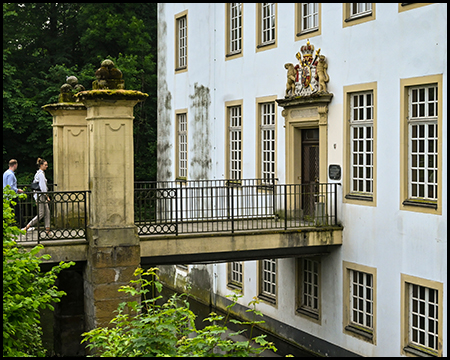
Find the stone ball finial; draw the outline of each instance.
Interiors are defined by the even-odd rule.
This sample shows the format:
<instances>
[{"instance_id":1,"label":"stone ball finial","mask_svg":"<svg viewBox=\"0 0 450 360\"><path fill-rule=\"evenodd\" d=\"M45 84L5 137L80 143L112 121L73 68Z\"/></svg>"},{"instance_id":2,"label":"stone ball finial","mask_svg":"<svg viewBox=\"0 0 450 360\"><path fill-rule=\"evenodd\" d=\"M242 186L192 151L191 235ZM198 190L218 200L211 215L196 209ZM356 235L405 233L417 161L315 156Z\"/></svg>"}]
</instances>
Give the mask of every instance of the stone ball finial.
<instances>
[{"instance_id":1,"label":"stone ball finial","mask_svg":"<svg viewBox=\"0 0 450 360\"><path fill-rule=\"evenodd\" d=\"M109 59L105 59L101 64L101 67L105 67L109 69L111 69L116 66L115 65L113 61Z\"/></svg>"},{"instance_id":2,"label":"stone ball finial","mask_svg":"<svg viewBox=\"0 0 450 360\"><path fill-rule=\"evenodd\" d=\"M61 86L60 91L62 93L67 93L71 92L72 88L72 86L70 84L66 83Z\"/></svg>"},{"instance_id":3,"label":"stone ball finial","mask_svg":"<svg viewBox=\"0 0 450 360\"><path fill-rule=\"evenodd\" d=\"M123 89L125 88L124 84L124 80L122 80L122 72L116 68L114 63L111 59L106 59L102 61L101 66L95 73L96 79L92 84L93 90L102 90Z\"/></svg>"},{"instance_id":4,"label":"stone ball finial","mask_svg":"<svg viewBox=\"0 0 450 360\"><path fill-rule=\"evenodd\" d=\"M60 90L60 94L58 100L59 103L70 102L75 102L74 93L76 92L85 90L85 88L80 84L78 84L78 79L74 76L70 76L66 77L66 83L61 86Z\"/></svg>"},{"instance_id":5,"label":"stone ball finial","mask_svg":"<svg viewBox=\"0 0 450 360\"><path fill-rule=\"evenodd\" d=\"M73 87L78 83L78 79L74 76L69 76L68 78L67 76L66 83L71 85Z\"/></svg>"}]
</instances>

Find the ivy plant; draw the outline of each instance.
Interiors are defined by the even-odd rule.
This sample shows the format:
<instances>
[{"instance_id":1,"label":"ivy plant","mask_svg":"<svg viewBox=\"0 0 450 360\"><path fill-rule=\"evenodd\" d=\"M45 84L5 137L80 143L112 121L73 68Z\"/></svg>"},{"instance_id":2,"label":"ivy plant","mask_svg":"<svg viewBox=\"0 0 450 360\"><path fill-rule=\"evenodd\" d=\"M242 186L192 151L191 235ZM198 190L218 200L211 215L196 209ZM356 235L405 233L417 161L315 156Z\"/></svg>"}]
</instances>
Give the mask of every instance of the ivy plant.
<instances>
[{"instance_id":1,"label":"ivy plant","mask_svg":"<svg viewBox=\"0 0 450 360\"><path fill-rule=\"evenodd\" d=\"M14 225L14 212L12 207L17 203L13 200L17 197L27 197L23 194L18 195L7 186L3 191L3 357L32 356L45 356L45 350L42 344L42 329L40 325L40 316L39 309L48 308L54 310L52 304L60 301L65 292L59 291L55 285L58 273L74 264L73 262L66 263L62 262L45 273L41 271L40 264L45 260L50 259L50 255L38 255L39 251L43 249L42 245L36 246L30 250L25 249L16 242L17 237L24 232Z\"/></svg>"},{"instance_id":2,"label":"ivy plant","mask_svg":"<svg viewBox=\"0 0 450 360\"><path fill-rule=\"evenodd\" d=\"M265 321L256 321L256 316L263 316L260 312L256 310L257 298L250 302L248 311L253 312L254 317L252 321L244 322L230 319L230 309L234 306L241 295L235 294L231 295L232 302L227 308L227 317L213 313L203 320L210 323L202 329L197 329L194 321L197 316L190 310L186 294L174 294L160 306L157 301L163 297L155 294L155 290L160 293L162 289L162 285L157 274L158 268L151 268L145 271L141 268L137 268L134 274L137 279L130 281L130 285L122 286L119 290L127 293L131 296L141 298L141 301L130 301L121 303L116 311L117 315L111 320L110 327L100 327L84 333L82 343L86 342L88 348L93 355L113 357L125 356L130 357L164 357L193 356L198 357L221 356L231 356L242 357L254 354L258 355L266 349L277 350L273 343L265 340L265 334L253 338L251 332L247 341L237 341L232 338L246 331L245 329L233 333L229 332L227 326L228 322L250 326L251 331L255 325ZM153 294L147 298L149 293Z\"/></svg>"}]
</instances>

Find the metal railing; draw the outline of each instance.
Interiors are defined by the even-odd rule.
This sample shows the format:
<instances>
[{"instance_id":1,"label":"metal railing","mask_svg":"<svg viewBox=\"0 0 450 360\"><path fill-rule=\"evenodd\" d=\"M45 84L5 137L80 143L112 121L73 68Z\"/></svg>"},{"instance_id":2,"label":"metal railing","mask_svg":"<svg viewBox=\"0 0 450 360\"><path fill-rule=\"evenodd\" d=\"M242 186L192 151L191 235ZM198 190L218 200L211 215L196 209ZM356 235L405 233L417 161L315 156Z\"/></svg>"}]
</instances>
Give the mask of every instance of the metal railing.
<instances>
[{"instance_id":1,"label":"metal railing","mask_svg":"<svg viewBox=\"0 0 450 360\"><path fill-rule=\"evenodd\" d=\"M277 184L276 179L246 179L238 181L230 180L172 181L154 182L135 182L135 221L140 235L201 233L210 232L235 232L252 230L273 229L285 230L295 228L337 225L337 188L340 184L335 183L315 184Z\"/></svg>"},{"instance_id":2,"label":"metal railing","mask_svg":"<svg viewBox=\"0 0 450 360\"><path fill-rule=\"evenodd\" d=\"M20 235L17 240L18 242L25 241L37 241L38 243L42 240L86 239L86 230L88 223L88 213L87 204L89 191L50 191L45 193L39 192L25 192L27 199L16 199L15 214L17 223L22 229L34 218L39 214L39 208L48 205L49 211L49 216L50 230L48 233L45 225L45 210L43 215L35 225L29 228L25 235ZM35 199L34 194L38 194Z\"/></svg>"}]
</instances>

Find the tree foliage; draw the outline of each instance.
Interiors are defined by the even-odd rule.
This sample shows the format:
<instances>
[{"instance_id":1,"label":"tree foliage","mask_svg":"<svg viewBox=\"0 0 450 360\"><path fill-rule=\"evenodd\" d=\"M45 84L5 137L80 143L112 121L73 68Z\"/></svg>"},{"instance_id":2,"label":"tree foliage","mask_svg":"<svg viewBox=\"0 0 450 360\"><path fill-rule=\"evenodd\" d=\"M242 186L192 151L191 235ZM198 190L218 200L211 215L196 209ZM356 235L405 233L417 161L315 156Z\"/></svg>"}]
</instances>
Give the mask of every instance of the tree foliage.
<instances>
[{"instance_id":1,"label":"tree foliage","mask_svg":"<svg viewBox=\"0 0 450 360\"><path fill-rule=\"evenodd\" d=\"M45 351L42 344L42 329L40 325L40 318L39 309L48 308L54 310L52 303L59 302L65 292L59 291L54 284L60 271L74 264L73 262L66 263L62 262L45 273L41 272L40 265L43 260L50 259L50 255L37 256L43 246L39 245L28 251L17 244L14 239L23 232L14 225L14 214L11 204L15 205L14 198L18 196L7 186L3 191L3 353L3 357L18 356L45 356ZM27 195L18 195L22 198Z\"/></svg>"},{"instance_id":2,"label":"tree foliage","mask_svg":"<svg viewBox=\"0 0 450 360\"><path fill-rule=\"evenodd\" d=\"M156 77L157 3L3 3L3 168L12 157L19 161L18 183L26 182L34 172L35 159L43 156L49 163L47 178L52 181L53 145L51 115L40 108L44 105L57 102L60 88L65 82L67 76L74 75L85 88L89 90L102 60L109 57L123 73L126 89L138 90L149 94L149 98L135 107L134 138L135 180L156 180Z\"/></svg>"},{"instance_id":3,"label":"tree foliage","mask_svg":"<svg viewBox=\"0 0 450 360\"><path fill-rule=\"evenodd\" d=\"M152 268L146 271L139 268L135 271L136 280L131 280L130 285L121 287L120 291L125 292L133 296L142 296L143 300L139 303L135 301L124 302L119 305L116 316L111 320L111 327L97 328L83 334L82 342L88 342L87 347L97 355L111 357L158 357L193 356L197 357L220 356L231 356L242 357L260 353L267 349L276 350L274 344L265 340L265 335L252 337L252 330L255 325L265 321L255 321L242 322L234 319L229 320L230 310L236 303L240 295L235 294L231 296L233 301L227 308L228 312L226 317L212 313L203 320L210 324L201 329L197 329L194 321L196 316L189 308L189 304L186 299L186 294L175 294L162 305L157 305L157 300L162 299L161 295L151 297L147 299L147 294L154 288L160 293L163 285L158 281L157 268ZM239 324L250 325L249 341L235 341L231 338L246 331L242 330L227 334L227 325L229 321ZM246 311L252 311L255 316L263 316L260 312L256 310L257 298L248 305L252 307Z\"/></svg>"}]
</instances>

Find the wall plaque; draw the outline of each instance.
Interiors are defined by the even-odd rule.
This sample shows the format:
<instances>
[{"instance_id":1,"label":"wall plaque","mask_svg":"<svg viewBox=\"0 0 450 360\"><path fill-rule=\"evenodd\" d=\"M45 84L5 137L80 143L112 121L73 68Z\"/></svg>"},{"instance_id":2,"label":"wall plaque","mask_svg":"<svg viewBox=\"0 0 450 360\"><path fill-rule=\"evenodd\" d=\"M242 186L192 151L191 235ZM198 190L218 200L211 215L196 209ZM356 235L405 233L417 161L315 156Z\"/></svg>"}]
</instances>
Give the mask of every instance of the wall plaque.
<instances>
[{"instance_id":1,"label":"wall plaque","mask_svg":"<svg viewBox=\"0 0 450 360\"><path fill-rule=\"evenodd\" d=\"M332 164L330 165L329 166L329 178L332 180L340 180L341 178L341 167L340 165Z\"/></svg>"}]
</instances>

